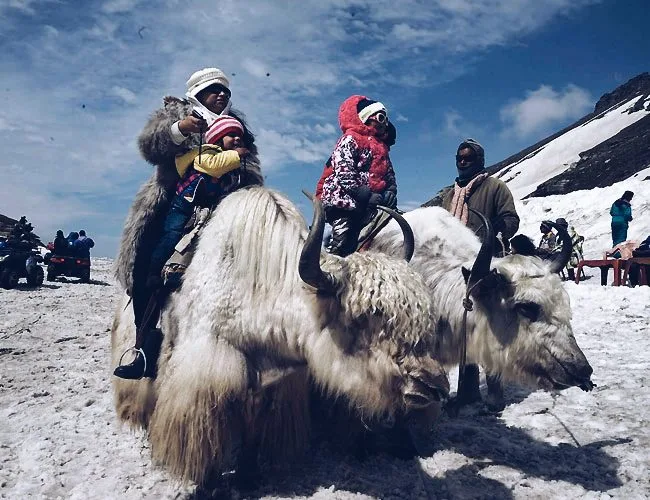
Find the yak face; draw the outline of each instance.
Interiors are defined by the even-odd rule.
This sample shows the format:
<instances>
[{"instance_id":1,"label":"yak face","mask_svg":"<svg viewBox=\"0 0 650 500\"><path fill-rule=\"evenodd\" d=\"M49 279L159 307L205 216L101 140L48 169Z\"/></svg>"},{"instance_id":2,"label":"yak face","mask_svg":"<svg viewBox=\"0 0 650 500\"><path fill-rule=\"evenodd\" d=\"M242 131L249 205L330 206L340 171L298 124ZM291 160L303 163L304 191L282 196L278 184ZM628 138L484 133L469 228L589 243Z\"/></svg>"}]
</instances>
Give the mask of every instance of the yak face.
<instances>
[{"instance_id":1,"label":"yak face","mask_svg":"<svg viewBox=\"0 0 650 500\"><path fill-rule=\"evenodd\" d=\"M320 301L329 300L329 307L326 328L332 337L339 340L343 351L355 357L364 357L368 355L384 364L391 376L385 380L385 391L399 393L405 410L418 409L446 397L449 391L447 376L441 364L432 358L433 305L421 276L408 267L407 263L375 252L354 253L346 258L327 256L323 268L334 275L343 277L333 298L326 299L321 296Z\"/></svg>"},{"instance_id":2,"label":"yak face","mask_svg":"<svg viewBox=\"0 0 650 500\"><path fill-rule=\"evenodd\" d=\"M314 201L315 215L310 234L303 248L300 266L300 276L310 287L312 308L319 320L320 332L308 347L312 371L316 380L330 393L337 395L344 394L361 414L370 417L391 418L438 403L449 394L449 386L447 376L441 364L432 358L431 340L434 329L432 303L428 290L421 276L410 268L405 261L374 252L355 253L345 258L322 253L321 248L323 226L322 209L319 201Z\"/></svg>"},{"instance_id":3,"label":"yak face","mask_svg":"<svg viewBox=\"0 0 650 500\"><path fill-rule=\"evenodd\" d=\"M569 298L558 276L550 271L548 264L535 257L513 255L494 260L492 271L477 287L473 295L477 303L476 326L489 333L482 338L483 346L476 346L483 355L486 367L509 378L526 381L544 389L563 389L574 385L589 391L593 386L590 379L593 370L575 340L570 322L571 314ZM481 339L475 338L475 342L480 343Z\"/></svg>"},{"instance_id":4,"label":"yak face","mask_svg":"<svg viewBox=\"0 0 650 500\"><path fill-rule=\"evenodd\" d=\"M568 296L555 273L564 268L570 257L571 239L566 230L549 222L557 230L562 242L562 251L549 263L534 257L514 255L499 259L492 259L494 234L490 223L482 214L478 214L486 228L483 244L472 231L441 207L426 207L404 214L415 231L416 248L411 266L423 276L433 298L437 316L436 345L437 357L447 364L457 364L462 329L463 301L467 288L472 288L474 311L468 313L467 320L468 343L467 348L468 358L482 364L491 372L516 382L526 382L544 388L557 388L575 385L588 389L592 384L588 381L592 370L576 343L570 324L571 313ZM390 225L373 240L371 248L393 255L398 255L399 232L394 224Z\"/></svg>"}]
</instances>

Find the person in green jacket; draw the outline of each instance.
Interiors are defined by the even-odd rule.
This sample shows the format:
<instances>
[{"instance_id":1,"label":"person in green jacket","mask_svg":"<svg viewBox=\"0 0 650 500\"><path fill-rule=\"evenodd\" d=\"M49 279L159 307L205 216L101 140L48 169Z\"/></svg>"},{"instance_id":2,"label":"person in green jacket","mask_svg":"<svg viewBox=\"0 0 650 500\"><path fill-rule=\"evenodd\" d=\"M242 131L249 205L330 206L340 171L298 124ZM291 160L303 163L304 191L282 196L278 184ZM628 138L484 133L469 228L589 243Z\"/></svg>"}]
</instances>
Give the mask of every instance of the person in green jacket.
<instances>
[{"instance_id":1,"label":"person in green jacket","mask_svg":"<svg viewBox=\"0 0 650 500\"><path fill-rule=\"evenodd\" d=\"M453 215L459 219L482 239L483 235L482 223L479 217L469 211L470 208L483 213L493 226L496 239L494 243L494 256L504 256L509 251L509 241L517 232L520 220L515 208L513 196L506 184L501 180L490 176L485 168L484 149L475 139L467 138L458 147L456 157L457 176L454 187L447 192L442 201L442 206Z\"/></svg>"},{"instance_id":2,"label":"person in green jacket","mask_svg":"<svg viewBox=\"0 0 650 500\"><path fill-rule=\"evenodd\" d=\"M612 217L611 225L613 246L627 239L627 232L630 220L633 220L631 206L631 201L634 195L633 191L625 191L622 197L614 202L610 210L610 214Z\"/></svg>"}]
</instances>

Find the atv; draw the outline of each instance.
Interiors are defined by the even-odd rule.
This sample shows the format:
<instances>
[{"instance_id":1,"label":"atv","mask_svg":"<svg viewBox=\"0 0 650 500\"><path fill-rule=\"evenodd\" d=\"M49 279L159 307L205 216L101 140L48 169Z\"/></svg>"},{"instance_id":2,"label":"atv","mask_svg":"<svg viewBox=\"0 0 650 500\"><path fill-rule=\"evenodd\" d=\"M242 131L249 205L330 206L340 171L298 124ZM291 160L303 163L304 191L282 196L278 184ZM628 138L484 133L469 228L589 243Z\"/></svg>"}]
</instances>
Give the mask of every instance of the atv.
<instances>
[{"instance_id":1,"label":"atv","mask_svg":"<svg viewBox=\"0 0 650 500\"><path fill-rule=\"evenodd\" d=\"M49 258L47 269L47 281L54 281L57 276L78 277L82 283L90 283L90 271L91 263L89 258L85 258L72 256L52 254Z\"/></svg>"},{"instance_id":2,"label":"atv","mask_svg":"<svg viewBox=\"0 0 650 500\"><path fill-rule=\"evenodd\" d=\"M38 286L42 285L44 278L44 273L43 268L38 264L44 260L37 250L30 249L5 247L0 252L0 285L2 288L9 289L15 288L21 278L26 278L27 282L29 286Z\"/></svg>"}]
</instances>

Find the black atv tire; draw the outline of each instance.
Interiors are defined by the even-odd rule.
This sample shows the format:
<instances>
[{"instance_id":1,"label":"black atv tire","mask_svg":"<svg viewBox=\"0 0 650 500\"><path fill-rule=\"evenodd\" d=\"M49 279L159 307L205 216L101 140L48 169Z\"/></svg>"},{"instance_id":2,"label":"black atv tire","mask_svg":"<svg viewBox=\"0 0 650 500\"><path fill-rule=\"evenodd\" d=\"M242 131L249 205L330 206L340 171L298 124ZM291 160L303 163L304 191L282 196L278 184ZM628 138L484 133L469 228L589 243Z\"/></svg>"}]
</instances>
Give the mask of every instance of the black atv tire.
<instances>
[{"instance_id":1,"label":"black atv tire","mask_svg":"<svg viewBox=\"0 0 650 500\"><path fill-rule=\"evenodd\" d=\"M56 274L48 265L47 276L47 281L54 281L57 275Z\"/></svg>"},{"instance_id":2,"label":"black atv tire","mask_svg":"<svg viewBox=\"0 0 650 500\"><path fill-rule=\"evenodd\" d=\"M44 279L44 272L42 266L38 266L33 270L35 271L27 276L27 283L31 286L42 286Z\"/></svg>"},{"instance_id":3,"label":"black atv tire","mask_svg":"<svg viewBox=\"0 0 650 500\"><path fill-rule=\"evenodd\" d=\"M1 282L2 287L8 290L16 287L18 283L19 279L19 274L15 271L9 270L5 270L2 276L2 284Z\"/></svg>"}]
</instances>

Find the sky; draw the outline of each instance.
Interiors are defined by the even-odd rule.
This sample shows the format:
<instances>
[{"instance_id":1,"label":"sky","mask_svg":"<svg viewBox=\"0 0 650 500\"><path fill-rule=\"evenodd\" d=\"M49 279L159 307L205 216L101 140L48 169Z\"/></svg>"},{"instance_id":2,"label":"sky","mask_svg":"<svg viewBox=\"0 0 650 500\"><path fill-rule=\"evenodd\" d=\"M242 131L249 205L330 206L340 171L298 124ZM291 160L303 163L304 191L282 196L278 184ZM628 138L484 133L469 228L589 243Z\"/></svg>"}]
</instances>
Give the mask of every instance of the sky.
<instances>
[{"instance_id":1,"label":"sky","mask_svg":"<svg viewBox=\"0 0 650 500\"><path fill-rule=\"evenodd\" d=\"M139 0L3 0L0 6L0 136L0 213L16 218L25 213L45 242L60 228L66 232L83 228L96 240L94 255L114 257L125 216L136 191L153 171L137 151L136 138L151 113L160 106L164 95L184 96L186 79L197 69L215 65L230 75L234 106L244 112L255 135L268 186L284 192L309 216L310 208L300 193L302 187L312 190L339 135L337 115L339 104L351 94L363 94L383 102L398 130L398 139L390 154L397 173L400 208L410 209L432 197L456 176L453 158L459 141L472 136L485 145L487 165L503 159L590 112L600 96L648 68L647 6L646 0L438 0L330 0L275 1Z\"/></svg>"}]
</instances>

